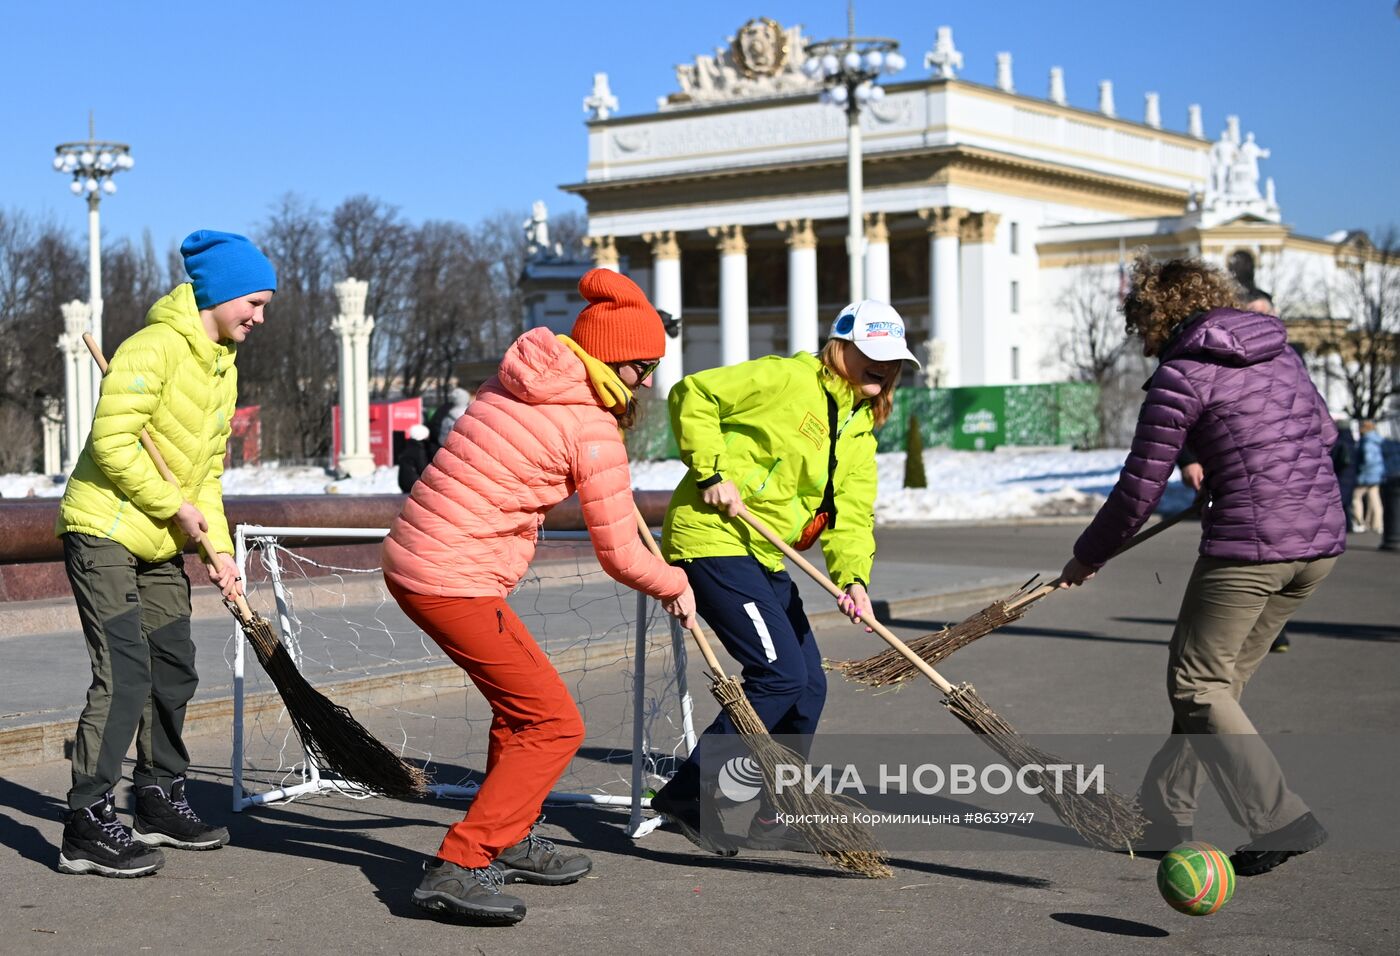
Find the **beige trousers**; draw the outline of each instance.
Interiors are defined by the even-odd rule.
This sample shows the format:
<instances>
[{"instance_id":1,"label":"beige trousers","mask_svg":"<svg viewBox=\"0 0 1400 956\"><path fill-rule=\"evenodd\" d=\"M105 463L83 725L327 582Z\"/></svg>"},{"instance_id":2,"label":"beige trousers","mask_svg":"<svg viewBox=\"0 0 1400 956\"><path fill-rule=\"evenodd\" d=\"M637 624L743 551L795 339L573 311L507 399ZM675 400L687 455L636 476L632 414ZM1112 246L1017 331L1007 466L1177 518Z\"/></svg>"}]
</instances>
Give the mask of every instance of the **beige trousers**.
<instances>
[{"instance_id":1,"label":"beige trousers","mask_svg":"<svg viewBox=\"0 0 1400 956\"><path fill-rule=\"evenodd\" d=\"M1379 485L1359 485L1354 488L1352 498L1352 514L1357 530L1383 533L1383 518L1382 503Z\"/></svg>"},{"instance_id":2,"label":"beige trousers","mask_svg":"<svg viewBox=\"0 0 1400 956\"><path fill-rule=\"evenodd\" d=\"M1258 565L1202 555L1190 575L1170 647L1167 685L1174 716L1172 735L1150 763L1139 798L1149 819L1191 826L1204 779L1208 775L1233 819L1255 838L1285 826L1308 811L1306 804L1287 787L1282 769L1239 703L1244 687L1267 655L1274 637L1333 568L1336 557Z\"/></svg>"}]
</instances>

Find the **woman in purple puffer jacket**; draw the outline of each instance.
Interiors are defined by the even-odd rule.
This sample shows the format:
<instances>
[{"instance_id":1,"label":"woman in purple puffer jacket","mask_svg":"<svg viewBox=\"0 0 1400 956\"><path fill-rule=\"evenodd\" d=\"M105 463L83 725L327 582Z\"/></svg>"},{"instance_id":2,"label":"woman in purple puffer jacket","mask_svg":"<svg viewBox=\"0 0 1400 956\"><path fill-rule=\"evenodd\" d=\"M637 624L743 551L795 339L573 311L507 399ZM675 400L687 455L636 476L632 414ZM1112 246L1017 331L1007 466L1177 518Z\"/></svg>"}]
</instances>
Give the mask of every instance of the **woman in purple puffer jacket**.
<instances>
[{"instance_id":1,"label":"woman in purple puffer jacket","mask_svg":"<svg viewBox=\"0 0 1400 956\"><path fill-rule=\"evenodd\" d=\"M1278 318L1238 310L1237 289L1227 275L1197 260L1152 261L1144 258L1135 262L1132 289L1122 305L1128 333L1142 336L1144 355L1159 355L1162 362L1149 381L1130 454L1109 498L1077 542L1061 576L1062 586L1083 584L1143 525L1158 503L1183 445L1189 447L1204 466L1210 502L1204 513L1200 555L1188 581L1169 651L1168 688L1174 719L1172 735L1150 764L1139 796L1151 824L1142 848L1164 849L1189 840L1200 787L1208 774L1233 818L1251 834L1251 841L1231 857L1238 875L1256 875L1321 844L1328 835L1300 798L1287 788L1281 768L1239 704L1244 686L1268 653L1272 639L1328 574L1345 547L1345 518L1329 452L1339 433Z\"/></svg>"}]
</instances>

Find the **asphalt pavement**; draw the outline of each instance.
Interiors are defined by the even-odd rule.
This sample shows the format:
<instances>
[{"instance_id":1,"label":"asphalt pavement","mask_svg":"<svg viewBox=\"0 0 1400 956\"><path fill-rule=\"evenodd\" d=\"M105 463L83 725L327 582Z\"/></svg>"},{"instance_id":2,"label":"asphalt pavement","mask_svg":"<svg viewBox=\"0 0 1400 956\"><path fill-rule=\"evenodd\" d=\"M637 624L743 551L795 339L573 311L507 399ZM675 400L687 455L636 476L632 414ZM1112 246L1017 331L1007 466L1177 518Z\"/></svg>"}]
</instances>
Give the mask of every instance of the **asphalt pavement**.
<instances>
[{"instance_id":1,"label":"asphalt pavement","mask_svg":"<svg viewBox=\"0 0 1400 956\"><path fill-rule=\"evenodd\" d=\"M172 851L158 876L129 882L65 876L54 870L68 767L60 761L6 769L0 785L0 952L283 952L314 947L349 953L700 953L807 952L1340 954L1396 952L1399 927L1392 902L1400 877L1394 828L1364 846L1343 837L1264 876L1241 880L1233 900L1215 916L1194 919L1171 911L1155 892L1153 861L1084 848L1045 810L1010 843L966 848L967 840L930 827L924 846L891 847L894 879L873 881L841 876L808 856L749 852L730 860L702 856L677 834L662 829L632 841L620 810L550 807L544 834L594 856L594 873L570 888L514 887L531 909L526 921L507 930L467 927L427 920L407 902L422 863L463 807L454 801L355 800L332 795L230 813L227 728L192 738L191 798L206 817L231 827L233 845L206 854ZM1166 643L1195 550L1194 529L1183 525L1118 560L1083 588L1050 596L1020 621L958 652L939 667L950 679L970 681L1026 734L1161 735L1171 726L1164 686ZM1252 719L1265 734L1388 738L1400 729L1398 555L1377 552L1375 535L1352 537L1352 550L1291 625L1292 651L1268 657L1244 699ZM1060 524L881 530L881 565L906 569L908 590L871 582L876 598L898 592L890 622L905 638L925 633L985 603L939 606L940 581L916 574L919 566L972 567L986 586L1063 564L1078 527ZM946 740L967 736L926 685L874 692L833 676L821 732L836 738ZM1324 786L1303 793L1323 821L1344 833L1346 799L1362 795L1381 808L1392 799L1375 772L1358 767L1340 797ZM861 657L880 649L873 636L828 618L818 634L828 659ZM1244 840L1207 788L1197 836L1228 848ZM627 695L595 694L584 711L590 727L616 724ZM459 715L468 691L459 688L417 708L423 721ZM368 708L356 716L385 736L404 721L394 708ZM701 724L715 712L692 654L691 675Z\"/></svg>"}]
</instances>

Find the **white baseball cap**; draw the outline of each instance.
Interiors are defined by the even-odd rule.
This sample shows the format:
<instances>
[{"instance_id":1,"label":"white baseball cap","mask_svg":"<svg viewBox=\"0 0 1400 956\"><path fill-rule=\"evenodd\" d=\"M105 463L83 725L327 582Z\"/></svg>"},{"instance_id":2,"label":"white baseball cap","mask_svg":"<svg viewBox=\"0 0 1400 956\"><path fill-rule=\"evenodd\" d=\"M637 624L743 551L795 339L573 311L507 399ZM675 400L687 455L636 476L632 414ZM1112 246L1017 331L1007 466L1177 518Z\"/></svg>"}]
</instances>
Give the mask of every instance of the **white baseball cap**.
<instances>
[{"instance_id":1,"label":"white baseball cap","mask_svg":"<svg viewBox=\"0 0 1400 956\"><path fill-rule=\"evenodd\" d=\"M906 345L904 322L896 310L886 303L868 299L847 306L838 315L833 324L829 337L853 342L866 357L878 362L905 360L913 362L916 368L922 367Z\"/></svg>"}]
</instances>

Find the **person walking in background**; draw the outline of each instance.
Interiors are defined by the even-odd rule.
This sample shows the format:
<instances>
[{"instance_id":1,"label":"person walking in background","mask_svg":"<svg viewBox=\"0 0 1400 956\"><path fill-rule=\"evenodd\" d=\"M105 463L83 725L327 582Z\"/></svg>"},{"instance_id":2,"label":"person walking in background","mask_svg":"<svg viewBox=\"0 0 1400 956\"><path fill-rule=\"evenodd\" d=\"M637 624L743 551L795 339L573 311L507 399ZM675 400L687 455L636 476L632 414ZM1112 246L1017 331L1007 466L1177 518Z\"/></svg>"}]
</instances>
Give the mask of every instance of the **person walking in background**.
<instances>
[{"instance_id":1,"label":"person walking in background","mask_svg":"<svg viewBox=\"0 0 1400 956\"><path fill-rule=\"evenodd\" d=\"M687 627L694 623L694 596L683 572L654 557L637 534L627 454L620 430L633 426L636 416L635 389L646 387L667 346L661 319L633 281L604 268L584 274L578 289L587 302L568 338L537 327L516 340L421 476L383 543L383 571L389 591L404 610L467 674L494 711L485 777L464 819L450 828L412 897L414 904L435 914L514 924L527 914L524 902L500 891L505 881L560 885L576 882L592 869L587 855L564 851L534 833L543 802L584 740L584 722L567 686L506 599L525 574L546 514L575 491L600 564L611 577L656 599Z\"/></svg>"},{"instance_id":2,"label":"person walking in background","mask_svg":"<svg viewBox=\"0 0 1400 956\"><path fill-rule=\"evenodd\" d=\"M904 361L919 365L905 344L903 320L891 306L868 299L843 308L821 353L773 356L691 374L674 386L669 399L672 427L688 472L674 493L665 520L663 547L667 559L683 568L694 589L698 610L742 669L744 692L771 733L798 736L797 748L805 757L825 703L826 683L821 656L796 586L783 568L782 554L735 517L748 510L801 550L820 540L830 575L845 592L837 606L854 621L871 617L868 589L875 550L876 430L888 417ZM738 732L722 710L690 757L652 800L652 807L672 821L690 841L708 852L731 856L738 849L717 823L708 765L701 765L701 751L728 743L715 739ZM743 846L754 849L807 849L806 840L779 820L766 800L752 819Z\"/></svg>"},{"instance_id":3,"label":"person walking in background","mask_svg":"<svg viewBox=\"0 0 1400 956\"><path fill-rule=\"evenodd\" d=\"M1328 454L1338 435L1327 408L1277 317L1239 310L1234 282L1197 258L1155 262L1143 257L1135 263L1131 289L1122 306L1127 333L1141 335L1144 355L1161 357L1141 410L1131 453L1109 498L1075 544L1061 574L1062 586L1082 585L1143 525L1160 499L1181 446L1188 442L1200 458L1211 500L1204 513L1200 555L1189 577L1168 652L1167 686L1173 717L1172 735L1150 763L1139 797L1150 824L1141 848L1158 851L1190 840L1200 789L1208 775L1232 817L1252 838L1230 858L1242 877L1265 873L1293 856L1322 845L1328 834L1300 797L1289 789L1279 764L1239 703L1245 686L1266 657L1271 640L1328 575L1346 546L1340 491Z\"/></svg>"},{"instance_id":4,"label":"person walking in background","mask_svg":"<svg viewBox=\"0 0 1400 956\"><path fill-rule=\"evenodd\" d=\"M471 401L471 393L461 387L455 387L449 393L448 400L437 409L428 424L430 444L427 449L429 460L433 457L438 449L446 445L446 438L459 418L464 414Z\"/></svg>"},{"instance_id":5,"label":"person walking in background","mask_svg":"<svg viewBox=\"0 0 1400 956\"><path fill-rule=\"evenodd\" d=\"M1357 459L1356 482L1352 497L1352 510L1358 531L1383 532L1382 502L1379 487L1385 476L1385 468L1383 442L1373 420L1363 420L1360 425L1360 439L1357 446Z\"/></svg>"},{"instance_id":6,"label":"person walking in background","mask_svg":"<svg viewBox=\"0 0 1400 956\"><path fill-rule=\"evenodd\" d=\"M181 554L187 539L202 531L217 553L207 555L209 578L229 599L242 592L222 502L221 474L237 396L236 358L239 345L264 321L264 310L277 287L273 266L245 237L227 232L197 231L180 246L190 279L152 305L144 327L117 347L103 382L90 436L64 491L56 531L63 538L66 570L75 596L92 665L92 684L77 728L59 870L122 878L147 875L164 865L159 845L198 850L217 848L228 841L228 830L203 823L188 803L184 783L189 756L181 735L186 707L198 684L190 622L190 586ZM134 735L136 743L134 830L116 818L113 793ZM180 483L167 483L139 441L144 428Z\"/></svg>"},{"instance_id":7,"label":"person walking in background","mask_svg":"<svg viewBox=\"0 0 1400 956\"><path fill-rule=\"evenodd\" d=\"M1358 521L1352 510L1352 501L1356 483L1357 441L1349 421L1339 418L1334 420L1340 435L1331 453L1335 473L1338 478L1343 505L1346 515L1348 532L1358 530Z\"/></svg>"},{"instance_id":8,"label":"person walking in background","mask_svg":"<svg viewBox=\"0 0 1400 956\"><path fill-rule=\"evenodd\" d=\"M398 484L402 493L409 493L416 482L429 463L427 440L429 436L429 428L421 423L412 426L408 431L408 436L398 458Z\"/></svg>"}]
</instances>

